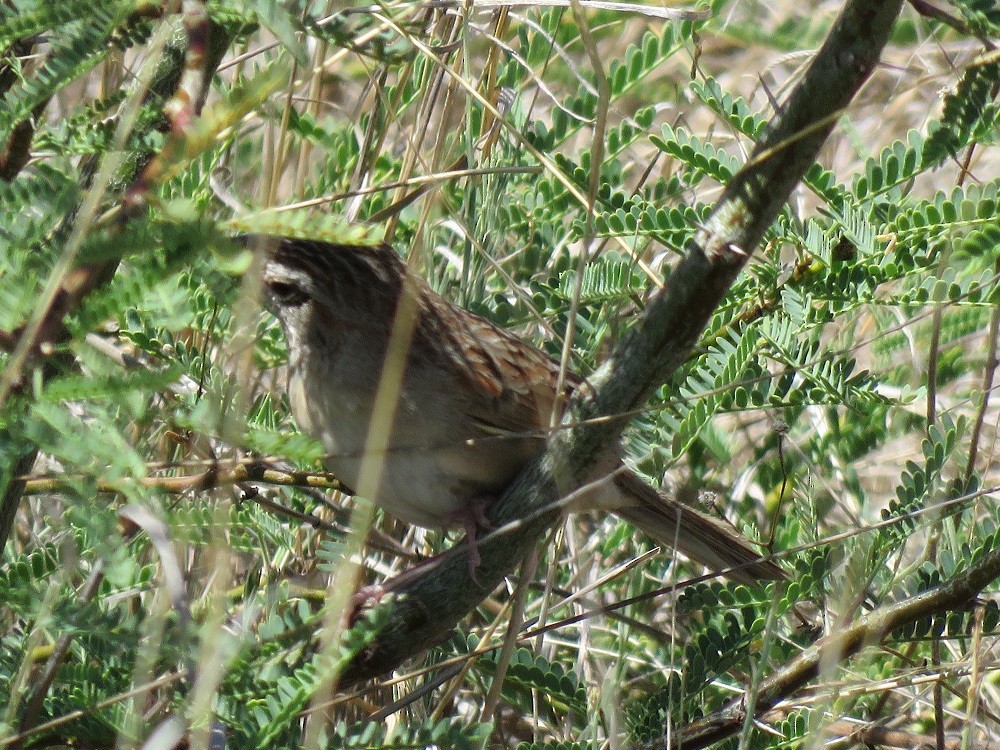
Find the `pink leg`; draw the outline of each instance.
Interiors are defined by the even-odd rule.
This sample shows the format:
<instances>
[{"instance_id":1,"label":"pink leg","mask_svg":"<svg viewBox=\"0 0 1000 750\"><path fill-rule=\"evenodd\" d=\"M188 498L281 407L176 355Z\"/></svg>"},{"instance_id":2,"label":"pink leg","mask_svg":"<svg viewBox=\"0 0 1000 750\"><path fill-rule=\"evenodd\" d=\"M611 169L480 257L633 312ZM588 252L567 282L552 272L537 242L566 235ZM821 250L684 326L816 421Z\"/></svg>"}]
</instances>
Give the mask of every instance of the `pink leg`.
<instances>
[{"instance_id":1,"label":"pink leg","mask_svg":"<svg viewBox=\"0 0 1000 750\"><path fill-rule=\"evenodd\" d=\"M493 528L484 512L494 498L484 497L475 500L464 508L454 513L451 520L457 524L461 523L466 533L466 541L469 547L469 575L475 580L475 572L481 562L481 558L479 554L477 540L477 531L481 528L488 530Z\"/></svg>"},{"instance_id":2,"label":"pink leg","mask_svg":"<svg viewBox=\"0 0 1000 750\"><path fill-rule=\"evenodd\" d=\"M480 528L488 530L494 528L484 513L492 498L487 497L475 501L450 516L448 526L461 525L465 531L465 538L468 545L468 565L470 577L478 584L476 577L476 570L481 562L477 541L477 532ZM419 563L403 572L383 585L378 584L361 587L351 598L348 619L349 625L354 625L363 610L377 605L386 594L403 587L423 568L436 562L439 555Z\"/></svg>"}]
</instances>

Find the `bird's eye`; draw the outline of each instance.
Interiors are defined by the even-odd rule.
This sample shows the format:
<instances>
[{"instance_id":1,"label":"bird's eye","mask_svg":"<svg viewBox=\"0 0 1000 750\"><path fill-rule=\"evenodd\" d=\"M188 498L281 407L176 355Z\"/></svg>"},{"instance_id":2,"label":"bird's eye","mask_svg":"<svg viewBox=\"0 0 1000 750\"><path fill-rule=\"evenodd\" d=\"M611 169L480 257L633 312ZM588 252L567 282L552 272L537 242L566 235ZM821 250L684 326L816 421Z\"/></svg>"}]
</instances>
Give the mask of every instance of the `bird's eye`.
<instances>
[{"instance_id":1,"label":"bird's eye","mask_svg":"<svg viewBox=\"0 0 1000 750\"><path fill-rule=\"evenodd\" d=\"M273 282L269 284L269 290L272 297L278 304L289 307L293 307L300 306L308 300L308 294L298 286L287 282Z\"/></svg>"}]
</instances>

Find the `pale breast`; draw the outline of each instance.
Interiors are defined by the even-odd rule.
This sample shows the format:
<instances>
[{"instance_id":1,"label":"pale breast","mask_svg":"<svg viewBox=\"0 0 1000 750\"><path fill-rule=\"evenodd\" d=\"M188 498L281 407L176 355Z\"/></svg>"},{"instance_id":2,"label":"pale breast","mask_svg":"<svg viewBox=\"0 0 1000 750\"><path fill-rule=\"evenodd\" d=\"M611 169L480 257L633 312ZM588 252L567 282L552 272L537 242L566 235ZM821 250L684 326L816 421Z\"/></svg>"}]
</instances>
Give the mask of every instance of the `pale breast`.
<instances>
[{"instance_id":1,"label":"pale breast","mask_svg":"<svg viewBox=\"0 0 1000 750\"><path fill-rule=\"evenodd\" d=\"M302 428L324 443L327 467L350 488L367 497L393 515L412 524L433 528L459 525L468 515L469 509L496 497L543 444L536 422L538 410L529 387L523 393L498 386L493 392L470 388L463 369L454 367L454 359L427 357L426 352L412 360L392 412L392 427L382 445L366 444L383 363L371 356L358 357L364 347L357 331L340 329L338 347L355 355L301 360L292 371L288 389L293 413ZM361 487L362 456L368 450L370 459L382 461L380 477L374 489Z\"/></svg>"},{"instance_id":2,"label":"pale breast","mask_svg":"<svg viewBox=\"0 0 1000 750\"><path fill-rule=\"evenodd\" d=\"M372 393L359 391L342 380L337 388L314 388L323 379L304 377L295 370L289 379L288 391L293 414L301 428L322 442L326 455L324 463L350 490L364 494L391 514L409 523L430 528L454 526L463 516L463 510L504 488L514 467L510 466L510 453L494 442L469 443L467 429L460 429L456 421L442 417L455 414L456 401L448 394L422 389L403 391L395 408L393 426L384 445L366 444L372 417ZM371 461L382 461L379 479L374 490L361 489L362 458L368 449ZM328 419L316 420L318 414L331 415Z\"/></svg>"}]
</instances>

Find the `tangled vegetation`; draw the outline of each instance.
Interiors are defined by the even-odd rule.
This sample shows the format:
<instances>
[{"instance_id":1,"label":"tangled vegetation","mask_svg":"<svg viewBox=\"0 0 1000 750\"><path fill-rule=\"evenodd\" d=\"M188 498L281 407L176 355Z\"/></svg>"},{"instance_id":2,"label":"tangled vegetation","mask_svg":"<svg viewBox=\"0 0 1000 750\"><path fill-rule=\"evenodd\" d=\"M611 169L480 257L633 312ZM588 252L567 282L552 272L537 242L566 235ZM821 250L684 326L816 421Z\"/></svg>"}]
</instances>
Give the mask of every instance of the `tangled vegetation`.
<instances>
[{"instance_id":1,"label":"tangled vegetation","mask_svg":"<svg viewBox=\"0 0 1000 750\"><path fill-rule=\"evenodd\" d=\"M410 528L378 513L372 530L357 524L359 506L322 467L323 448L296 429L284 391L285 344L278 323L259 307L260 261L227 239L248 230L341 242L390 241L443 295L534 342L584 376L599 372L711 224L728 187L789 144L750 156L790 111L790 100L846 3L757 3L715 0L685 10L588 0L559 3L392 3L330 11L325 4L240 0L8 0L0 5L0 657L0 747L399 747L648 748L685 747L984 746L998 741L1000 519L995 378L1000 310L1000 8L994 0L911 0L895 20L879 64L847 108L796 132L832 131L757 246L731 248L750 260L712 313L693 350L632 417L623 439L629 462L650 479L735 524L789 572L789 581L749 586L727 582L662 552L616 517L575 517L548 533L521 567L454 626L376 680L356 667L377 652L393 611L377 607L344 634L340 605L359 582L385 581L455 543L455 536Z\"/></svg>"}]
</instances>

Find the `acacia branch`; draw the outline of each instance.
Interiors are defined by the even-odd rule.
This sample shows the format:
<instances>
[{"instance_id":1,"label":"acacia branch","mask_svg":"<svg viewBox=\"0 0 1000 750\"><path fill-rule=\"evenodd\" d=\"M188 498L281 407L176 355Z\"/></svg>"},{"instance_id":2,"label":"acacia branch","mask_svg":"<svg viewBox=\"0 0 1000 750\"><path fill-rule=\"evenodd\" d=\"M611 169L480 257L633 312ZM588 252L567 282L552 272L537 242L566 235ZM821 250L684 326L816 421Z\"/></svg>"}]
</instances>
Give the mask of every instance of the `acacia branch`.
<instances>
[{"instance_id":1,"label":"acacia branch","mask_svg":"<svg viewBox=\"0 0 1000 750\"><path fill-rule=\"evenodd\" d=\"M967 604L1000 575L1000 550L993 550L972 566L952 579L928 591L897 603L883 607L861 617L851 625L822 639L803 652L777 672L761 681L756 694L753 711L758 716L766 712L818 675L821 665L849 658L866 647L880 643L887 635L931 615L953 610ZM720 741L740 731L746 715L744 697L740 695L710 716L687 727L668 745L665 738L641 747L647 750L665 750L672 747L682 747L686 750L696 750Z\"/></svg>"},{"instance_id":2,"label":"acacia branch","mask_svg":"<svg viewBox=\"0 0 1000 750\"><path fill-rule=\"evenodd\" d=\"M848 0L820 51L742 169L733 178L709 219L691 242L685 255L606 365L592 379L594 394L574 402L562 423L569 428L552 436L544 454L530 466L489 510L488 517L494 528L511 529L510 533L494 534L477 546L481 561L472 578L465 548L440 560L400 586L388 588L406 596L389 603L388 623L372 644L354 659L341 676L342 687L392 669L411 656L448 638L453 628L517 565L557 519L556 500L584 480L595 461L622 432L632 411L640 406L686 361L718 305L805 171L811 166L836 121L874 69L900 9L903 0Z\"/></svg>"},{"instance_id":3,"label":"acacia branch","mask_svg":"<svg viewBox=\"0 0 1000 750\"><path fill-rule=\"evenodd\" d=\"M285 470L268 465L265 461L252 459L248 460L214 462L207 468L199 473L173 476L151 476L110 480L98 479L95 483L96 491L102 493L126 493L132 485L173 494L178 494L249 482L268 485L346 491L342 483L330 473ZM56 476L18 476L24 496L56 492L77 486L82 476L67 474Z\"/></svg>"}]
</instances>

